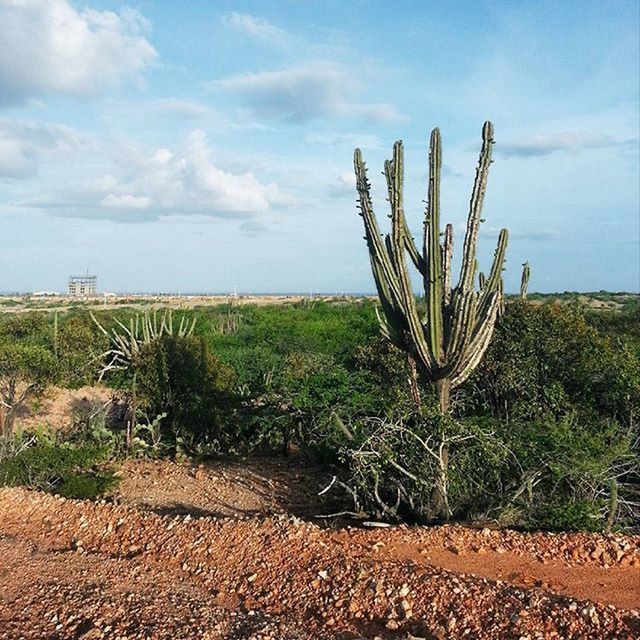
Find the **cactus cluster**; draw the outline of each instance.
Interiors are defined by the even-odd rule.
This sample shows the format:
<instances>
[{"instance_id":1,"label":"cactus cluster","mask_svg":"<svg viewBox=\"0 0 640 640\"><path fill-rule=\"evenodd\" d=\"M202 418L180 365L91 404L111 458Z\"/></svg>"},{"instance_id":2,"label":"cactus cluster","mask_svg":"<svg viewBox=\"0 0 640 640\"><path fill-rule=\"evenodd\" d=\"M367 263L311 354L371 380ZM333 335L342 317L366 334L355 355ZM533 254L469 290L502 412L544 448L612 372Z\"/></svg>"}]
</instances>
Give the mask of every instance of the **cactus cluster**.
<instances>
[{"instance_id":1,"label":"cactus cluster","mask_svg":"<svg viewBox=\"0 0 640 640\"><path fill-rule=\"evenodd\" d=\"M440 230L440 188L442 160L440 131L436 128L431 133L429 159L429 179L422 251L419 251L407 225L403 201L404 154L402 140L394 144L392 159L385 162L385 173L391 210L391 233L382 237L374 212L366 166L359 149L355 150L354 161L359 208L363 220L373 274L383 313L379 315L382 332L394 344L414 358L425 380L436 383L442 414L448 411L450 389L462 383L479 363L490 341L503 298L502 274L508 237L506 228L500 232L492 266L488 276L478 274L479 290L475 285L477 266L476 254L481 215L493 145L493 125L486 121L482 133L483 141L471 199L463 248L462 264L458 284L452 288L453 225L447 224L443 236ZM427 313L420 315L408 270L407 255L423 278Z\"/></svg>"}]
</instances>

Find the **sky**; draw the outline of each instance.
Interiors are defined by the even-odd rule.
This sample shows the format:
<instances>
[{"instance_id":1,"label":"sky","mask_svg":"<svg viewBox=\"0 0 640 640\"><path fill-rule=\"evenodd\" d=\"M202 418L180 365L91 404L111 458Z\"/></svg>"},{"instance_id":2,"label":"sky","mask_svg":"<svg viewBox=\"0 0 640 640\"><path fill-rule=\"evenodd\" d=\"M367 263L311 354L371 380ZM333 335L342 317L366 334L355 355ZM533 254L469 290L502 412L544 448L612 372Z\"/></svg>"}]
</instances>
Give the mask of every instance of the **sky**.
<instances>
[{"instance_id":1,"label":"sky","mask_svg":"<svg viewBox=\"0 0 640 640\"><path fill-rule=\"evenodd\" d=\"M437 125L443 140L442 220L454 224L457 254L461 248L484 120L494 122L496 139L480 238L480 270L488 271L499 229L510 229L505 276L506 291L517 291L523 261L531 262L530 291L640 290L639 117L639 5L625 0L506 1L336 0L206 1L0 0L0 291L64 290L69 273L97 273L101 291L194 292L368 292L374 289L360 218L357 214L352 161L354 147L360 147L369 166L376 212L384 228L389 214L382 168L397 138L405 144L405 204L408 221L421 246L429 133Z\"/></svg>"}]
</instances>

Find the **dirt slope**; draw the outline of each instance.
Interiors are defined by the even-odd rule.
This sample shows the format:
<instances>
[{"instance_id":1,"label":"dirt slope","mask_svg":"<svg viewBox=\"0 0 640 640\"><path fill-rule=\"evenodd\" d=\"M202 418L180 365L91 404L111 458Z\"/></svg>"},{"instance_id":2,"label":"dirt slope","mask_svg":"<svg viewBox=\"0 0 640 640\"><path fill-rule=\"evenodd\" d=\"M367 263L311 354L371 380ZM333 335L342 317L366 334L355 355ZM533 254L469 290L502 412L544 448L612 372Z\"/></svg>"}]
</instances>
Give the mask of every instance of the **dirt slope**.
<instances>
[{"instance_id":1,"label":"dirt slope","mask_svg":"<svg viewBox=\"0 0 640 640\"><path fill-rule=\"evenodd\" d=\"M639 538L635 537L523 535L510 532L471 531L463 527L327 530L289 516L236 519L173 517L141 512L131 507L70 501L17 489L3 489L0 498L0 638L267 638L476 638L612 638L640 638L640 615L631 608L640 606Z\"/></svg>"}]
</instances>

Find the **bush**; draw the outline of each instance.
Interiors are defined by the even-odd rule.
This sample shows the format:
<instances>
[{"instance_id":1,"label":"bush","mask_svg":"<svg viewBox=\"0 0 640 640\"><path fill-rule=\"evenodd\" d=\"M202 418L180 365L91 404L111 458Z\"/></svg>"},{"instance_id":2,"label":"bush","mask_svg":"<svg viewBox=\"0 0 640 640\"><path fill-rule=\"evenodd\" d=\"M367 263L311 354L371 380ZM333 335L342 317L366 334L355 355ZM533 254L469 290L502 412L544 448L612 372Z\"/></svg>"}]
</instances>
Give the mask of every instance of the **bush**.
<instances>
[{"instance_id":1,"label":"bush","mask_svg":"<svg viewBox=\"0 0 640 640\"><path fill-rule=\"evenodd\" d=\"M233 381L233 372L212 354L203 338L188 337L182 338L165 336L144 346L133 364L131 373L135 376L135 384L137 408L149 416L149 423L158 415L166 414L166 423L174 436L178 434L201 442L230 442L235 435L224 431L224 414L230 410Z\"/></svg>"},{"instance_id":2,"label":"bush","mask_svg":"<svg viewBox=\"0 0 640 640\"><path fill-rule=\"evenodd\" d=\"M405 420L364 419L349 426L354 440L343 445L342 456L349 468L349 483L358 499L357 510L362 509L383 518L402 518L421 521L433 521L441 511L441 490L444 485L451 516L457 520L492 519L503 525L528 528L577 529L599 530L614 523L620 526L629 525L638 520L637 501L640 472L636 432L613 421L587 425L579 423L575 416L536 422L507 423L490 419L453 420L415 416Z\"/></svg>"},{"instance_id":3,"label":"bush","mask_svg":"<svg viewBox=\"0 0 640 640\"><path fill-rule=\"evenodd\" d=\"M508 305L507 311L498 324L493 341L480 365L457 395L459 413L489 414L497 418L509 420L536 420L561 417L577 411L589 419L610 418L629 424L639 408L640 392L640 359L638 351L631 342L617 341L600 333L587 322L581 308L550 304L539 306L517 302Z\"/></svg>"},{"instance_id":4,"label":"bush","mask_svg":"<svg viewBox=\"0 0 640 640\"><path fill-rule=\"evenodd\" d=\"M454 518L471 518L485 513L498 502L505 490L502 473L509 452L486 424L454 421L434 415L427 417L416 414L395 420L368 418L349 425L353 439L342 447L342 457L349 469L349 485L357 498L356 510L363 509L379 518L399 518L422 522L433 521L448 511Z\"/></svg>"},{"instance_id":5,"label":"bush","mask_svg":"<svg viewBox=\"0 0 640 640\"><path fill-rule=\"evenodd\" d=\"M61 314L56 344L58 376L58 385L69 388L76 388L94 383L97 376L97 367L100 355L108 349L108 340L98 329L87 313L76 313L65 317Z\"/></svg>"},{"instance_id":6,"label":"bush","mask_svg":"<svg viewBox=\"0 0 640 640\"><path fill-rule=\"evenodd\" d=\"M20 451L16 455L0 461L0 485L21 486L40 489L68 497L81 499L94 498L107 493L117 485L118 477L105 465L111 453L109 448L85 445L58 444L50 442L40 442Z\"/></svg>"}]
</instances>

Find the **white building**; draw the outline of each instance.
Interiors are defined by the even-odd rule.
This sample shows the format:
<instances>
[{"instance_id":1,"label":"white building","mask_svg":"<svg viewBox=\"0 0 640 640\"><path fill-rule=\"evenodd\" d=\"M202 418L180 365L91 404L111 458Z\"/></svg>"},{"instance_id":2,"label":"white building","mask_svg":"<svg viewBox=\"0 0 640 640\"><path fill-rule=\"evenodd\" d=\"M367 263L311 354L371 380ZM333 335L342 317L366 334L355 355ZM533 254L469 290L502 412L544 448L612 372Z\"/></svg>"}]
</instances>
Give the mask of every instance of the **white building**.
<instances>
[{"instance_id":1,"label":"white building","mask_svg":"<svg viewBox=\"0 0 640 640\"><path fill-rule=\"evenodd\" d=\"M95 296L97 292L97 276L87 274L85 275L70 275L68 281L68 295L76 297L82 297Z\"/></svg>"}]
</instances>

